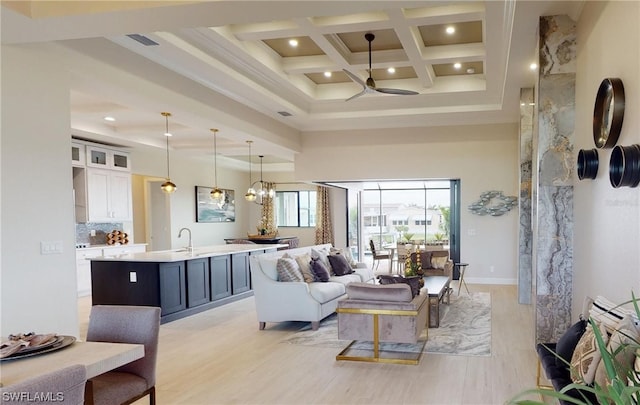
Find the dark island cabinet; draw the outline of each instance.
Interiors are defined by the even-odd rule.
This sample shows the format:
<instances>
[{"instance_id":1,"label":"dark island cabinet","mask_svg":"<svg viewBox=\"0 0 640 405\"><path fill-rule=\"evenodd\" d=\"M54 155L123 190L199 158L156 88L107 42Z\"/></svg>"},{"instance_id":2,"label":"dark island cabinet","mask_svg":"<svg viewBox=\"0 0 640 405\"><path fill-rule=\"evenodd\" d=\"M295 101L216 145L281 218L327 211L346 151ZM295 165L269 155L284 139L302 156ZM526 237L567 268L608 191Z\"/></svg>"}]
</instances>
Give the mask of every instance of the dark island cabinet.
<instances>
[{"instance_id":1,"label":"dark island cabinet","mask_svg":"<svg viewBox=\"0 0 640 405\"><path fill-rule=\"evenodd\" d=\"M161 323L168 322L251 296L252 294L249 261L250 254L260 254L276 250L258 248L248 251L204 257L193 256L180 261L165 262L145 260L105 260L98 258L91 258L92 305L131 305L156 306L161 308Z\"/></svg>"},{"instance_id":2,"label":"dark island cabinet","mask_svg":"<svg viewBox=\"0 0 640 405\"><path fill-rule=\"evenodd\" d=\"M250 289L249 253L246 253L231 254L232 287L232 293L237 294L251 290Z\"/></svg>"},{"instance_id":3,"label":"dark island cabinet","mask_svg":"<svg viewBox=\"0 0 640 405\"><path fill-rule=\"evenodd\" d=\"M200 259L194 259L186 261L187 293L187 306L190 308L210 302L209 262L209 258L202 258Z\"/></svg>"},{"instance_id":4,"label":"dark island cabinet","mask_svg":"<svg viewBox=\"0 0 640 405\"><path fill-rule=\"evenodd\" d=\"M160 292L161 313L163 316L186 309L187 304L187 300L185 280L185 262L171 262L169 263L159 263L159 270Z\"/></svg>"},{"instance_id":5,"label":"dark island cabinet","mask_svg":"<svg viewBox=\"0 0 640 405\"><path fill-rule=\"evenodd\" d=\"M216 256L210 258L210 280L211 300L213 301L225 298L232 295L231 264L231 260L230 256Z\"/></svg>"}]
</instances>

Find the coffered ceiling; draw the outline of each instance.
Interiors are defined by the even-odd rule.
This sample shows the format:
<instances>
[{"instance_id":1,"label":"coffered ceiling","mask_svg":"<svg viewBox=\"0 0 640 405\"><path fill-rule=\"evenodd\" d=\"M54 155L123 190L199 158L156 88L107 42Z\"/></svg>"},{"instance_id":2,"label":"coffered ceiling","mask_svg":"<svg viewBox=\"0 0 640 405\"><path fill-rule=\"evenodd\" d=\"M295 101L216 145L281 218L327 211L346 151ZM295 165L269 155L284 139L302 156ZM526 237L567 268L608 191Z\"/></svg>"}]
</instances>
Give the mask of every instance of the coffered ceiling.
<instances>
[{"instance_id":1,"label":"coffered ceiling","mask_svg":"<svg viewBox=\"0 0 640 405\"><path fill-rule=\"evenodd\" d=\"M519 88L533 86L538 73L528 68L534 60L539 15L567 14L576 19L583 1L295 1L45 2L3 2L2 17L2 43L54 42L72 70L71 117L73 134L123 144L163 145L164 120L160 111L171 111L172 148L201 154L210 151L212 127L220 128L218 146L223 156L246 156L246 139L253 139L258 153L266 154L265 163L291 161L300 146L300 133L312 131L518 122ZM419 93L415 95L368 94L345 102L363 88L348 77L345 70L365 80L368 76L369 54L365 33L373 33L371 74L377 87L404 89ZM103 121L105 116L115 117L114 122Z\"/></svg>"}]
</instances>

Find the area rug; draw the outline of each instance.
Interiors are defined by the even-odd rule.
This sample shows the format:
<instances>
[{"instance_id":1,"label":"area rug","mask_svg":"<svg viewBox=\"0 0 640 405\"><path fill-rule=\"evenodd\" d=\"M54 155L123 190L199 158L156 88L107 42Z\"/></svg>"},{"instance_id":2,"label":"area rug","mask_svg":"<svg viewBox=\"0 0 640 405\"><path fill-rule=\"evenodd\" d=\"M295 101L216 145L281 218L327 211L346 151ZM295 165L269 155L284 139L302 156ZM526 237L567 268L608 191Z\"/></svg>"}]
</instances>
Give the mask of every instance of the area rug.
<instances>
[{"instance_id":1,"label":"area rug","mask_svg":"<svg viewBox=\"0 0 640 405\"><path fill-rule=\"evenodd\" d=\"M484 292L474 292L470 294L452 295L450 305L440 304L440 328L428 328L428 338L424 349L424 353L430 353L469 356L491 356L491 294ZM298 331L283 340L284 343L308 346L325 347L340 349L346 348L350 341L337 339L337 315L333 314L322 321L318 330L314 332L308 323ZM380 349L386 351L398 351L413 352L418 351L421 345L382 343ZM372 347L370 342L357 342L354 348L366 349ZM424 332L421 339L425 338Z\"/></svg>"}]
</instances>

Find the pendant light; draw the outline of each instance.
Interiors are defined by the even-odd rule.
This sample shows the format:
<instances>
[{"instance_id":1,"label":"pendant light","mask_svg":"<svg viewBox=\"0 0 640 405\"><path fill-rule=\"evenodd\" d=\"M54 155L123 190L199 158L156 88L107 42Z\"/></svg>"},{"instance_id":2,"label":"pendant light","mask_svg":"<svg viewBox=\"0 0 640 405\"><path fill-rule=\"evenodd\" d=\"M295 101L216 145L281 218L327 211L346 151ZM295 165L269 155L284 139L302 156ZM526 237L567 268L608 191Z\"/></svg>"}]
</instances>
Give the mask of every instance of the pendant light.
<instances>
[{"instance_id":1,"label":"pendant light","mask_svg":"<svg viewBox=\"0 0 640 405\"><path fill-rule=\"evenodd\" d=\"M217 141L216 137L218 129L213 128L209 130L213 131L214 143L214 185L210 194L211 198L214 202L219 203L224 200L224 192L218 187L217 176Z\"/></svg>"},{"instance_id":2,"label":"pendant light","mask_svg":"<svg viewBox=\"0 0 640 405\"><path fill-rule=\"evenodd\" d=\"M259 154L260 162L260 180L252 184L252 188L256 191L257 196L256 203L263 205L263 199L267 196L273 198L275 194L275 190L271 188L267 189L263 180L263 160L264 156Z\"/></svg>"},{"instance_id":3,"label":"pendant light","mask_svg":"<svg viewBox=\"0 0 640 405\"><path fill-rule=\"evenodd\" d=\"M250 186L247 191L245 195L245 199L250 202L252 202L256 201L256 192L254 188L253 190L253 185L251 181L252 179L252 169L251 171L252 166L251 157L252 159L251 152L251 145L253 141L246 141L249 146L249 182Z\"/></svg>"},{"instance_id":4,"label":"pendant light","mask_svg":"<svg viewBox=\"0 0 640 405\"><path fill-rule=\"evenodd\" d=\"M165 117L165 129L166 145L167 167L167 176L166 181L161 186L162 191L168 194L172 193L176 191L177 187L170 179L170 175L169 152L169 137L172 136L168 128L168 118L172 114L168 112L162 112L161 115Z\"/></svg>"}]
</instances>

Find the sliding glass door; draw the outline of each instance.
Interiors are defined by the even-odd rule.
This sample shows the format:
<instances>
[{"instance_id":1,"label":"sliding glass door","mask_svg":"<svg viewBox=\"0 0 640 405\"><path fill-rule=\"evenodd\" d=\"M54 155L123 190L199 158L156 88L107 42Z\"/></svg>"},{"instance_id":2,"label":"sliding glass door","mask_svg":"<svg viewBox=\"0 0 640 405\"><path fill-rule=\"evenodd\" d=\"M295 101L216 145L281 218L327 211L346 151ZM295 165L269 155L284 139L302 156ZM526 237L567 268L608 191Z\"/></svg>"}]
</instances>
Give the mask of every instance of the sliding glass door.
<instances>
[{"instance_id":1,"label":"sliding glass door","mask_svg":"<svg viewBox=\"0 0 640 405\"><path fill-rule=\"evenodd\" d=\"M359 189L350 188L348 194L349 207L348 212L348 242L361 259L370 254L369 241L373 241L377 249L393 247L398 243L408 243L435 246L450 250L450 256L455 261L459 261L459 180L426 180L424 181L396 181L364 182Z\"/></svg>"}]
</instances>

